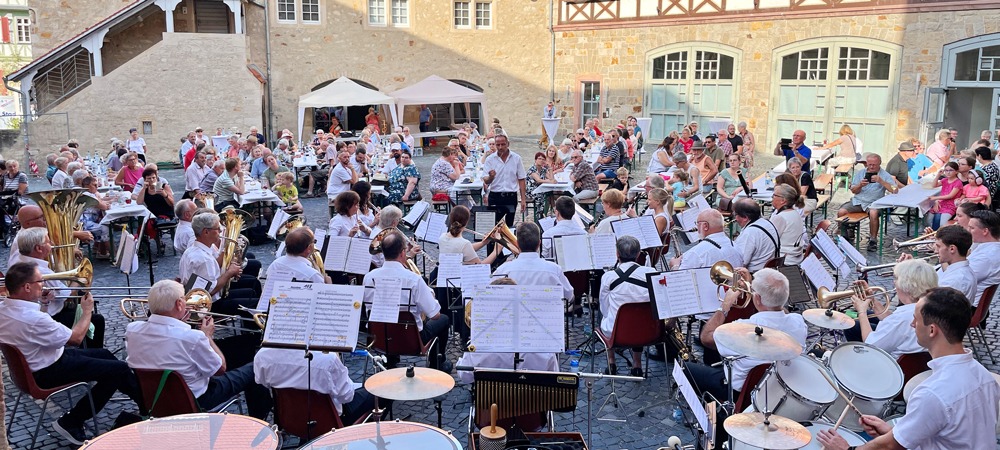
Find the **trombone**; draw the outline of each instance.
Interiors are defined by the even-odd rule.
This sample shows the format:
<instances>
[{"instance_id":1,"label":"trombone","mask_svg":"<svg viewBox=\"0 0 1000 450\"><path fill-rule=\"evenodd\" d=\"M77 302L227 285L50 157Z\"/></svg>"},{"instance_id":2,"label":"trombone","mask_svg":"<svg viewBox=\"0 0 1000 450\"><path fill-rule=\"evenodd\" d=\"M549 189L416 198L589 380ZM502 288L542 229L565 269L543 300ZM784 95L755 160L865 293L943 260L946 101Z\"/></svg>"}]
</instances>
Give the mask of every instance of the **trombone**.
<instances>
[{"instance_id":1,"label":"trombone","mask_svg":"<svg viewBox=\"0 0 1000 450\"><path fill-rule=\"evenodd\" d=\"M733 306L736 308L746 308L752 301L754 293L750 284L735 274L733 267L728 261L717 261L710 269L710 280L717 285L717 294L721 302L725 295L721 289L723 287L729 287L730 290L735 290L741 294L741 299Z\"/></svg>"},{"instance_id":2,"label":"trombone","mask_svg":"<svg viewBox=\"0 0 1000 450\"><path fill-rule=\"evenodd\" d=\"M867 315L868 318L874 318L884 313L889 310L891 296L895 293L895 289L890 290L877 286L871 286L861 280L857 280L850 284L850 289L842 291L830 291L825 287L821 287L816 294L818 304L820 308L829 309L834 309L838 301L845 299L849 299L855 296L867 300L871 300L871 307L872 313ZM867 313L864 311L858 311L859 316ZM879 302L878 297L884 297L884 301Z\"/></svg>"},{"instance_id":3,"label":"trombone","mask_svg":"<svg viewBox=\"0 0 1000 450\"><path fill-rule=\"evenodd\" d=\"M938 231L933 231L905 241L899 241L894 238L892 245L894 250L899 250L904 248L921 246L935 243L936 233Z\"/></svg>"},{"instance_id":4,"label":"trombone","mask_svg":"<svg viewBox=\"0 0 1000 450\"><path fill-rule=\"evenodd\" d=\"M877 265L872 265L868 266L858 265L856 269L859 274L864 275L872 271L880 271L886 269L892 269L902 261ZM939 257L935 254L920 258L914 258L913 260L923 261L931 263ZM886 274L876 273L876 275L883 276Z\"/></svg>"},{"instance_id":5,"label":"trombone","mask_svg":"<svg viewBox=\"0 0 1000 450\"><path fill-rule=\"evenodd\" d=\"M212 301L212 296L207 290L196 288L188 292L184 297L187 310L191 313L186 322L192 325L199 325L203 317L212 317L221 323L225 321L247 321L251 320L244 317L210 312ZM121 300L120 309L125 317L131 321L145 320L149 317L148 298L132 298L126 297ZM219 324L218 328L248 331L247 327Z\"/></svg>"}]
</instances>

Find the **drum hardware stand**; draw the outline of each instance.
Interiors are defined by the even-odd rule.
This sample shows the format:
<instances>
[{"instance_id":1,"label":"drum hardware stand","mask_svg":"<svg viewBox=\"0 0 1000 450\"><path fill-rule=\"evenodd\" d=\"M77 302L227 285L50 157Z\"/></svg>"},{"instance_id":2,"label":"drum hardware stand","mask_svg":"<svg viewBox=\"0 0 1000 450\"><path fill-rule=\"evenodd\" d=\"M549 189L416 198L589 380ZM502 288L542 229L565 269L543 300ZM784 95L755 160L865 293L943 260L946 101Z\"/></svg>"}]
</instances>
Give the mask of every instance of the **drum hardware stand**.
<instances>
[{"instance_id":1,"label":"drum hardware stand","mask_svg":"<svg viewBox=\"0 0 1000 450\"><path fill-rule=\"evenodd\" d=\"M629 381L643 381L643 378L638 377L615 375L609 375L594 373L577 372L576 375L580 378L586 378L587 394L587 442L592 442L592 423L593 413L592 409L593 405L593 391L593 384L595 379L607 379Z\"/></svg>"}]
</instances>

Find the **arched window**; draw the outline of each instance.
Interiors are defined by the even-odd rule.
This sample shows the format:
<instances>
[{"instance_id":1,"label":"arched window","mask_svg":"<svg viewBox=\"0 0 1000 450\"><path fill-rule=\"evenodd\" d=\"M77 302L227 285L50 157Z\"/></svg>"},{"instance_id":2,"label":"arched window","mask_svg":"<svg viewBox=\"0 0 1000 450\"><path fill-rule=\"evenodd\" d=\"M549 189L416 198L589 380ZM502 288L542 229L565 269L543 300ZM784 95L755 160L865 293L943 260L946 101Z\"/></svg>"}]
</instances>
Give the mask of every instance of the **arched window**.
<instances>
[{"instance_id":1,"label":"arched window","mask_svg":"<svg viewBox=\"0 0 1000 450\"><path fill-rule=\"evenodd\" d=\"M647 86L643 108L652 119L647 142L660 140L672 131L677 131L694 120L706 128L712 119L733 119L735 115L738 86L736 82L740 53L737 49L716 44L686 43L668 46L652 52L647 59Z\"/></svg>"}]
</instances>

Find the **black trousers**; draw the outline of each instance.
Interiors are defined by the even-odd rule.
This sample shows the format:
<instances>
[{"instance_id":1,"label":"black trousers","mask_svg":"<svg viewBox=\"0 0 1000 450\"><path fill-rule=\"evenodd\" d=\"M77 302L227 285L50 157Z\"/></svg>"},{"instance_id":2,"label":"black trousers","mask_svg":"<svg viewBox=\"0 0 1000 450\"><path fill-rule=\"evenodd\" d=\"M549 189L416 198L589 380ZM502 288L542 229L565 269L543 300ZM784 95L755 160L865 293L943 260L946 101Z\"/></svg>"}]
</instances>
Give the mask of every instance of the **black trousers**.
<instances>
[{"instance_id":1,"label":"black trousers","mask_svg":"<svg viewBox=\"0 0 1000 450\"><path fill-rule=\"evenodd\" d=\"M52 388L67 384L79 382L97 382L92 386L93 408L95 412L100 412L116 391L120 391L134 400L137 405L142 405L137 379L126 363L117 359L111 352L105 349L88 349L66 348L60 358L50 366L34 372L35 381L41 388ZM80 426L91 417L91 403L85 394L64 417L70 426Z\"/></svg>"},{"instance_id":2,"label":"black trousers","mask_svg":"<svg viewBox=\"0 0 1000 450\"><path fill-rule=\"evenodd\" d=\"M91 317L91 322L94 327L93 338L85 337L85 348L104 348L104 343L106 324L104 316L95 311ZM72 303L66 303L63 309L58 313L53 316L53 319L71 329L72 329L75 321L76 313L76 305Z\"/></svg>"},{"instance_id":3,"label":"black trousers","mask_svg":"<svg viewBox=\"0 0 1000 450\"><path fill-rule=\"evenodd\" d=\"M423 322L423 328L420 332L420 337L425 344L435 337L439 338L436 345L432 346L428 352L430 362L428 367L437 369L440 367L440 363L446 356L445 352L448 344L450 320L446 314L440 314L438 318L432 320L428 319Z\"/></svg>"},{"instance_id":4,"label":"black trousers","mask_svg":"<svg viewBox=\"0 0 1000 450\"><path fill-rule=\"evenodd\" d=\"M248 364L232 370L228 370L224 373L210 378L206 392L197 398L198 405L204 409L210 409L215 407L241 392L245 393L247 401L248 412L250 416L263 420L266 418L272 407L272 400L268 389L256 383L252 364Z\"/></svg>"},{"instance_id":5,"label":"black trousers","mask_svg":"<svg viewBox=\"0 0 1000 450\"><path fill-rule=\"evenodd\" d=\"M490 192L488 198L488 204L491 206L497 207L499 213L503 215L503 219L508 227L512 227L514 222L514 217L518 203L518 192Z\"/></svg>"},{"instance_id":6,"label":"black trousers","mask_svg":"<svg viewBox=\"0 0 1000 450\"><path fill-rule=\"evenodd\" d=\"M419 125L419 129L421 133L430 131L430 122L421 122ZM426 149L428 146L429 141L428 138L421 138L422 143L421 144L422 148Z\"/></svg>"}]
</instances>

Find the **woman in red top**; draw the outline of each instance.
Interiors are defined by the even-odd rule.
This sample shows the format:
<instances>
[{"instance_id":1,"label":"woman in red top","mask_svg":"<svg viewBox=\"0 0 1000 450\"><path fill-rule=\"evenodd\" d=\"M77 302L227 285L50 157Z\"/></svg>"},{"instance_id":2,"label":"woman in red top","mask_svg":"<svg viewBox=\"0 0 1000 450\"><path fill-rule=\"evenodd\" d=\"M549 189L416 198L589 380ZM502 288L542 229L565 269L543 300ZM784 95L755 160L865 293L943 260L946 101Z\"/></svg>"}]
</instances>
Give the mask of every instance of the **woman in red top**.
<instances>
[{"instance_id":1,"label":"woman in red top","mask_svg":"<svg viewBox=\"0 0 1000 450\"><path fill-rule=\"evenodd\" d=\"M379 119L378 115L375 111L375 107L370 107L368 113L365 118L366 125L374 125L376 132L380 132L379 125Z\"/></svg>"},{"instance_id":2,"label":"woman in red top","mask_svg":"<svg viewBox=\"0 0 1000 450\"><path fill-rule=\"evenodd\" d=\"M687 154L689 154L694 143L694 141L691 136L692 136L691 129L687 127L684 127L681 132L681 136L674 145L672 153L676 153L678 151L682 151Z\"/></svg>"},{"instance_id":3,"label":"woman in red top","mask_svg":"<svg viewBox=\"0 0 1000 450\"><path fill-rule=\"evenodd\" d=\"M115 180L115 184L121 186L127 192L131 193L135 186L138 180L142 179L143 167L138 161L138 155L134 152L130 152L126 154L123 167L118 173Z\"/></svg>"}]
</instances>

